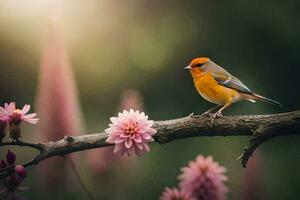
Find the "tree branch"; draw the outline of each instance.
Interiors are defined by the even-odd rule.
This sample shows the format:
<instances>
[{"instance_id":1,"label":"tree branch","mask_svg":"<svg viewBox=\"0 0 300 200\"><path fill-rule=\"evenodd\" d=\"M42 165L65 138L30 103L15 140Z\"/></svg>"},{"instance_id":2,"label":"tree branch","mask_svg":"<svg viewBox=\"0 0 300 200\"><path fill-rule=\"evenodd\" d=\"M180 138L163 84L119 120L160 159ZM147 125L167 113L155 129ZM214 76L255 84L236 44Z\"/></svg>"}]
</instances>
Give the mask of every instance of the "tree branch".
<instances>
[{"instance_id":1,"label":"tree branch","mask_svg":"<svg viewBox=\"0 0 300 200\"><path fill-rule=\"evenodd\" d=\"M295 134L300 134L300 110L297 111L279 114L265 115L250 115L238 116L222 117L215 120L212 128L210 127L211 121L209 117L204 117L197 115L192 115L182 118L163 121L155 121L154 126L158 133L154 136L155 141L161 144L170 142L174 140L193 137L206 136L252 136L249 146L244 149L244 153L240 156L243 166L245 167L249 158L258 146L268 140L274 137ZM53 142L35 144L20 142L9 142L1 143L0 146L7 146L12 145L27 146L39 150L41 153L23 165L27 167L38 163L52 156L63 156L75 152L94 148L98 148L112 145L105 142L108 136L108 133L95 133L97 134L92 134L77 136L76 137L66 136L63 139ZM5 170L0 170L0 175L6 171Z\"/></svg>"}]
</instances>

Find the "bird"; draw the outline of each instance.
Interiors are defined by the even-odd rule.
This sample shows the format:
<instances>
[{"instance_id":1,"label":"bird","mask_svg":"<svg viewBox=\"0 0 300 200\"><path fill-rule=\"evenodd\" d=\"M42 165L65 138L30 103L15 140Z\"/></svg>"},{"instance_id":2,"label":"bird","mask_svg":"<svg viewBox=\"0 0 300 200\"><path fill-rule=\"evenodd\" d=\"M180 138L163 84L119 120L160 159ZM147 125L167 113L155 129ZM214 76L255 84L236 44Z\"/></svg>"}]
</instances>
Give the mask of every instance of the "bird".
<instances>
[{"instance_id":1,"label":"bird","mask_svg":"<svg viewBox=\"0 0 300 200\"><path fill-rule=\"evenodd\" d=\"M190 71L193 81L195 87L199 94L206 100L212 103L217 104L217 106L210 109L202 114L201 116L211 116L211 128L213 125L215 118L222 117L222 111L234 103L243 100L247 100L253 103L257 101L261 101L276 105L281 107L282 105L278 102L253 92L244 84L237 78L232 75L227 71L207 57L199 57L192 60L189 65L183 68ZM212 112L218 110L214 113Z\"/></svg>"}]
</instances>

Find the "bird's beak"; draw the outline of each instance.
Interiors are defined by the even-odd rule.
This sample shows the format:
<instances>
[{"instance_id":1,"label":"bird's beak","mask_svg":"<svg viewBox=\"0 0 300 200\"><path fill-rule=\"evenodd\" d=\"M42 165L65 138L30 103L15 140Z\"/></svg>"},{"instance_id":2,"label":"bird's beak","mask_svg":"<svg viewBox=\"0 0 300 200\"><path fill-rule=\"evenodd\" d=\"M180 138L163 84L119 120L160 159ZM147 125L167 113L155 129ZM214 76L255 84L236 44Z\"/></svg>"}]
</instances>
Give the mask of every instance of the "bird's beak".
<instances>
[{"instance_id":1,"label":"bird's beak","mask_svg":"<svg viewBox=\"0 0 300 200\"><path fill-rule=\"evenodd\" d=\"M189 65L184 68L186 70L191 70L193 68Z\"/></svg>"}]
</instances>

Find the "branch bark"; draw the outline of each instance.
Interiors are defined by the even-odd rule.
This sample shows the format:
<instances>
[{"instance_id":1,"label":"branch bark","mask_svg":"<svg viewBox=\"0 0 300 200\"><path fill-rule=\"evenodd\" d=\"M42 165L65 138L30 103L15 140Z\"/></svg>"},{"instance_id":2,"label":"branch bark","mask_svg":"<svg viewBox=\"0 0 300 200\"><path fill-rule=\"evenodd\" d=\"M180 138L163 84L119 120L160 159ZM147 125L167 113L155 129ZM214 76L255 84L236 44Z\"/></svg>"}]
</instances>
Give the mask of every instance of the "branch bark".
<instances>
[{"instance_id":1,"label":"branch bark","mask_svg":"<svg viewBox=\"0 0 300 200\"><path fill-rule=\"evenodd\" d=\"M155 121L154 126L158 133L154 136L155 142L162 144L167 143L175 140L193 137L208 136L252 136L249 146L244 149L244 153L240 156L243 166L246 167L247 162L257 147L266 141L274 137L295 134L300 134L300 111L289 112L280 114L262 115L226 116L216 119L212 128L211 126L211 121L209 116L190 115L187 117L163 121ZM35 157L23 165L26 167L36 164L52 156L63 156L75 152L95 148L110 146L112 145L105 142L108 136L106 133L97 133L95 134L90 134L73 137L69 136L65 136L63 139L53 142L33 144L34 143L14 142L9 142L1 143L0 146L16 145L21 146L27 146L38 150L41 152ZM0 175L7 170L0 170Z\"/></svg>"}]
</instances>

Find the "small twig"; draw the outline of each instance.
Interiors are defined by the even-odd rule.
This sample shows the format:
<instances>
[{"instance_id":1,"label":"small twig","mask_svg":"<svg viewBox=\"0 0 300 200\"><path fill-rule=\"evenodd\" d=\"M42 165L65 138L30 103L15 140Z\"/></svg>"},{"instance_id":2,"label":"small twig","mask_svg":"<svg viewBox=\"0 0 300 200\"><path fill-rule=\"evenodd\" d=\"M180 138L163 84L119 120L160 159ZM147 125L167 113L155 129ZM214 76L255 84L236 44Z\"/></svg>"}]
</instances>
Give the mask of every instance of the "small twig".
<instances>
[{"instance_id":1,"label":"small twig","mask_svg":"<svg viewBox=\"0 0 300 200\"><path fill-rule=\"evenodd\" d=\"M267 140L272 138L264 139L252 138L254 139L251 139L249 144L248 146L244 148L244 153L240 155L237 159L237 160L241 160L242 165L245 169L247 164L247 163L250 158L253 154L254 152L257 148L257 147Z\"/></svg>"},{"instance_id":2,"label":"small twig","mask_svg":"<svg viewBox=\"0 0 300 200\"><path fill-rule=\"evenodd\" d=\"M96 200L96 199L91 193L83 181L81 177L75 164L73 159L70 157L66 157L66 159L70 166L73 172L76 177L76 178L83 189L91 200Z\"/></svg>"},{"instance_id":3,"label":"small twig","mask_svg":"<svg viewBox=\"0 0 300 200\"><path fill-rule=\"evenodd\" d=\"M0 143L0 147L3 146L23 146L33 148L41 152L41 154L44 150L44 145L41 143L36 144L34 143L30 143L21 141L17 140L19 141L4 142Z\"/></svg>"}]
</instances>

